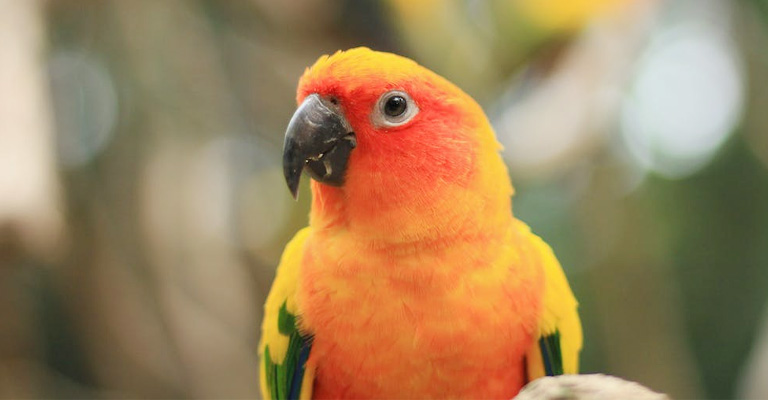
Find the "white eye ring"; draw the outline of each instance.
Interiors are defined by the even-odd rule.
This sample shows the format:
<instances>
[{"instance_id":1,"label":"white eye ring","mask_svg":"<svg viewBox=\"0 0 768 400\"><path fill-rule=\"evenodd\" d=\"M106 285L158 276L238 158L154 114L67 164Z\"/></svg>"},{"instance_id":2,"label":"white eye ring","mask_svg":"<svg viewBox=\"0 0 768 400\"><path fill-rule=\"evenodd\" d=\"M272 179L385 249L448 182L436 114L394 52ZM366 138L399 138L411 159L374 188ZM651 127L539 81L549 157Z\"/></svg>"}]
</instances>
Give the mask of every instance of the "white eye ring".
<instances>
[{"instance_id":1,"label":"white eye ring","mask_svg":"<svg viewBox=\"0 0 768 400\"><path fill-rule=\"evenodd\" d=\"M399 90L393 90L383 94L377 101L372 117L373 124L380 127L396 127L404 125L412 119L419 112L419 108L410 96L406 92Z\"/></svg>"}]
</instances>

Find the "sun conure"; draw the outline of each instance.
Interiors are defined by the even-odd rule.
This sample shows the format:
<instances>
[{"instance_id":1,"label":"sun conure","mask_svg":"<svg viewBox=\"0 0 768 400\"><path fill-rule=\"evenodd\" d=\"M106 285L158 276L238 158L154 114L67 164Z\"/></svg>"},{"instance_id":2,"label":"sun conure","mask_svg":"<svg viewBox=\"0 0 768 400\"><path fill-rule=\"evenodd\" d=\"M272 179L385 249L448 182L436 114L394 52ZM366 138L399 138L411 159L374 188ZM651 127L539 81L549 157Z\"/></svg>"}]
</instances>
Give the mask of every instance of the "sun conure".
<instances>
[{"instance_id":1,"label":"sun conure","mask_svg":"<svg viewBox=\"0 0 768 400\"><path fill-rule=\"evenodd\" d=\"M312 203L309 226L299 231L285 249L265 309L260 348L262 393L267 398L512 398L526 382L540 376L577 372L582 336L576 301L551 248L512 215L511 200L513 190L489 121L475 101L449 81L406 58L361 47L321 57L300 79L297 96L298 108L287 126L283 156L284 172L290 191L296 196L302 170L311 176Z\"/></svg>"}]
</instances>

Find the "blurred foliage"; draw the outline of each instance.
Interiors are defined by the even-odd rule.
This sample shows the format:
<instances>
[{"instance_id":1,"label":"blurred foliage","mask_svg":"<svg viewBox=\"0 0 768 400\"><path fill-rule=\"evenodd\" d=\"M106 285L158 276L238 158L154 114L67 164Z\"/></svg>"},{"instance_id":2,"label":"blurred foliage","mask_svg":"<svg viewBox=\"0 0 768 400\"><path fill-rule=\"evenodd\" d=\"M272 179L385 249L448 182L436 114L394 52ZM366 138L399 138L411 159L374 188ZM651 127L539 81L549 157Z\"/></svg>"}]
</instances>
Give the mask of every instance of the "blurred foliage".
<instances>
[{"instance_id":1,"label":"blurred foliage","mask_svg":"<svg viewBox=\"0 0 768 400\"><path fill-rule=\"evenodd\" d=\"M759 331L768 301L768 23L767 0L433 0L159 1L0 0L0 89L0 316L0 398L77 398L90 397L191 398L258 398L257 347L262 306L283 246L307 220L308 195L294 203L283 184L280 160L283 131L295 107L295 85L302 71L322 54L358 45L405 54L457 83L483 104L496 129L516 187L513 211L554 247L579 298L585 331L583 371L615 374L680 398L768 397L756 372L766 356L752 351L768 341L768 332Z\"/></svg>"}]
</instances>

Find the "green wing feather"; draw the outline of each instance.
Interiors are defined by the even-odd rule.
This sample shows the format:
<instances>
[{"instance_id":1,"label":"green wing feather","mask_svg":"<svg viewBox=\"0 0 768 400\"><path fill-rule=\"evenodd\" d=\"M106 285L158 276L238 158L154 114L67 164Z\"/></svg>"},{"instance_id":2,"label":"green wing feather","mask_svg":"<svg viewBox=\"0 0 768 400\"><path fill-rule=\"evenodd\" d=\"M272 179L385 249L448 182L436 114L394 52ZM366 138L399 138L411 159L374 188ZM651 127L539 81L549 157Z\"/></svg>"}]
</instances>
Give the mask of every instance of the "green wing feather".
<instances>
[{"instance_id":1,"label":"green wing feather","mask_svg":"<svg viewBox=\"0 0 768 400\"><path fill-rule=\"evenodd\" d=\"M564 372L559 330L558 332L557 330L552 334L544 336L539 339L539 347L541 352L545 374L548 376L562 375Z\"/></svg>"},{"instance_id":2,"label":"green wing feather","mask_svg":"<svg viewBox=\"0 0 768 400\"><path fill-rule=\"evenodd\" d=\"M288 349L282 363L276 363L272 358L268 343L264 348L263 359L267 385L272 399L296 399L300 397L305 370L305 366L311 347L311 337L302 335L296 325L296 317L287 311L286 303L283 303L278 316L278 329L281 334L289 337Z\"/></svg>"}]
</instances>

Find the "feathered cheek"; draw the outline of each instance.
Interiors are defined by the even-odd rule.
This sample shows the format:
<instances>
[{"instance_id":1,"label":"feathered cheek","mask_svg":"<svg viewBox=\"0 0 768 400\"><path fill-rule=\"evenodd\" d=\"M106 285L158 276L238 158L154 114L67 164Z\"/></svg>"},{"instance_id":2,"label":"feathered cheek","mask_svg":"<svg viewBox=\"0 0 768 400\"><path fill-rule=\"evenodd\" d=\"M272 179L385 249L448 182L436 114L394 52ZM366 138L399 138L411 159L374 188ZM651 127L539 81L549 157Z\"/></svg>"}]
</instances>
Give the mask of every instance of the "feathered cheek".
<instances>
[{"instance_id":1,"label":"feathered cheek","mask_svg":"<svg viewBox=\"0 0 768 400\"><path fill-rule=\"evenodd\" d=\"M452 140L441 143L433 148L420 154L418 162L419 168L431 175L430 179L440 182L463 186L466 184L473 170L475 162L475 152L473 146L468 142L452 139Z\"/></svg>"}]
</instances>

